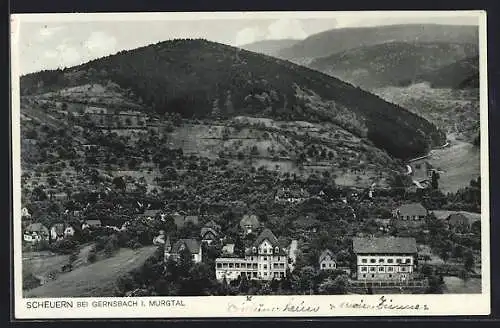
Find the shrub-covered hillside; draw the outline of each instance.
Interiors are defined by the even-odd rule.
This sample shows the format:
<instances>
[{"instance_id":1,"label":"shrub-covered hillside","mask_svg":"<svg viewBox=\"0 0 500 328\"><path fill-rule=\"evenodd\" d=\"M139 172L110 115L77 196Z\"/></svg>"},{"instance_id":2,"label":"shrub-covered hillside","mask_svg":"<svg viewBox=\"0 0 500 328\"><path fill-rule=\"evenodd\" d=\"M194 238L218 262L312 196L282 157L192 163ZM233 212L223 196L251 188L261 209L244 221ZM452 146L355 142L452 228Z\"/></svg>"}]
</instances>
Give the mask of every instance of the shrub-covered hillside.
<instances>
[{"instance_id":1,"label":"shrub-covered hillside","mask_svg":"<svg viewBox=\"0 0 500 328\"><path fill-rule=\"evenodd\" d=\"M21 77L21 91L23 95L47 92L89 83L117 83L158 113L176 112L185 117L231 117L237 115L268 117L283 120L329 121L352 130L352 125L362 127L356 132L396 157L405 158L425 153L431 144L442 144L445 136L434 125L404 109L389 103L374 95L322 73L275 58L204 40L172 40L129 51L125 51L78 66L61 70L40 72Z\"/></svg>"},{"instance_id":2,"label":"shrub-covered hillside","mask_svg":"<svg viewBox=\"0 0 500 328\"><path fill-rule=\"evenodd\" d=\"M448 43L442 42L420 43L391 42L370 46L357 48L315 60L308 66L320 71L367 89L378 87L393 86L397 85L402 81L414 81L425 73L432 72L467 58L478 54L478 45L470 44ZM463 75L465 69L457 70L449 67L445 78L449 79L451 74L463 79L470 74Z\"/></svg>"}]
</instances>

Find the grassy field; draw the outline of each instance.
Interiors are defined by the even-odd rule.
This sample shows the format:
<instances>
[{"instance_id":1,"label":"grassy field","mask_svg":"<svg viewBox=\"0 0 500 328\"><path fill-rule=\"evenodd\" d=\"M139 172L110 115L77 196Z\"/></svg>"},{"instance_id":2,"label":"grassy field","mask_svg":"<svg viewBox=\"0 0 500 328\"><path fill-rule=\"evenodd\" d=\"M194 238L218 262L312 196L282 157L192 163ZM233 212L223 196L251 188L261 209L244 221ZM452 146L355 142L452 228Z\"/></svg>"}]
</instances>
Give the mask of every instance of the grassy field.
<instances>
[{"instance_id":1,"label":"grassy field","mask_svg":"<svg viewBox=\"0 0 500 328\"><path fill-rule=\"evenodd\" d=\"M117 279L121 276L142 265L146 259L154 254L156 247L151 246L141 248L136 250L128 249L121 249L117 254L110 258L102 260L90 265L82 266L70 272L62 274L57 280L51 281L39 287L25 292L25 297L112 297Z\"/></svg>"},{"instance_id":2,"label":"grassy field","mask_svg":"<svg viewBox=\"0 0 500 328\"><path fill-rule=\"evenodd\" d=\"M478 148L469 143L452 139L449 147L441 149L433 150L430 157L419 161L413 162L412 166L416 174L425 175L425 173L419 172L414 167L420 163L429 162L432 166L440 171L439 188L445 193L454 192L469 185L471 180L476 179L480 176L480 152Z\"/></svg>"}]
</instances>

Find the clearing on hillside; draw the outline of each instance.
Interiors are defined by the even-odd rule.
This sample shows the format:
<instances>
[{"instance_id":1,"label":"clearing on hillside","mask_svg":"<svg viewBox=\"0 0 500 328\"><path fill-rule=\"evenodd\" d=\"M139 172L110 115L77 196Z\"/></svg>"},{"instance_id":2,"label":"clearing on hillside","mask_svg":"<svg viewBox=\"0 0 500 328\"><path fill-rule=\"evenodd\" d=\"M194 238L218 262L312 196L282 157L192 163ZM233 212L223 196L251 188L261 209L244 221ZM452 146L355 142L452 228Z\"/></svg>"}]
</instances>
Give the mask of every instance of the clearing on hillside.
<instances>
[{"instance_id":1,"label":"clearing on hillside","mask_svg":"<svg viewBox=\"0 0 500 328\"><path fill-rule=\"evenodd\" d=\"M135 250L129 249L120 249L117 254L110 258L102 260L90 265L81 267L70 272L61 275L57 280L49 282L41 286L25 292L25 297L112 297L117 279L123 275L142 265L147 259L153 255L157 248L153 245Z\"/></svg>"}]
</instances>

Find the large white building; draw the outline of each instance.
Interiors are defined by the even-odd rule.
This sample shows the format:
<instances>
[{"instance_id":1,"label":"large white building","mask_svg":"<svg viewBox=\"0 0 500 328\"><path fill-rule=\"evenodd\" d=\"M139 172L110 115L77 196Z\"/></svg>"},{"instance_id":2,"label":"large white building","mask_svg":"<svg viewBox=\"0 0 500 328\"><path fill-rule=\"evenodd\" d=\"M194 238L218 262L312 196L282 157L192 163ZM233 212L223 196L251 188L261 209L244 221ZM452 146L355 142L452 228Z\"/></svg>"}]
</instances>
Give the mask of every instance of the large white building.
<instances>
[{"instance_id":1,"label":"large white building","mask_svg":"<svg viewBox=\"0 0 500 328\"><path fill-rule=\"evenodd\" d=\"M392 237L383 237L379 238L353 238L353 250L357 258L357 279L361 281L398 281L403 282L413 279L414 269L417 252L416 240L414 238Z\"/></svg>"},{"instance_id":2,"label":"large white building","mask_svg":"<svg viewBox=\"0 0 500 328\"><path fill-rule=\"evenodd\" d=\"M216 259L216 278L221 281L225 278L229 281L237 279L240 276L245 275L248 279L263 280L281 279L285 277L288 265L288 253L286 248L282 246L271 230L265 229L256 239L250 248L246 250L244 258L232 257L224 257Z\"/></svg>"}]
</instances>

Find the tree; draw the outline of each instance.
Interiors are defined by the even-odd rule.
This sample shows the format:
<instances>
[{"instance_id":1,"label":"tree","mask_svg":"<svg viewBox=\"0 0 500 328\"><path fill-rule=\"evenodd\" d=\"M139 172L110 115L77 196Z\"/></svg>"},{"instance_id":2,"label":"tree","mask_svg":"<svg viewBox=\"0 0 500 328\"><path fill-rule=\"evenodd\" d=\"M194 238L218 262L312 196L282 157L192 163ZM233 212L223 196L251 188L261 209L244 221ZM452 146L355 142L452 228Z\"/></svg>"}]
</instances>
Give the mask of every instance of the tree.
<instances>
[{"instance_id":1,"label":"tree","mask_svg":"<svg viewBox=\"0 0 500 328\"><path fill-rule=\"evenodd\" d=\"M438 181L440 177L438 173L436 171L432 171L431 182L431 187L433 190L437 190L439 186L439 185Z\"/></svg>"},{"instance_id":2,"label":"tree","mask_svg":"<svg viewBox=\"0 0 500 328\"><path fill-rule=\"evenodd\" d=\"M188 248L184 247L180 252L178 265L179 273L182 276L187 276L192 266L193 266L192 255Z\"/></svg>"},{"instance_id":3,"label":"tree","mask_svg":"<svg viewBox=\"0 0 500 328\"><path fill-rule=\"evenodd\" d=\"M474 257L471 251L467 251L464 255L464 269L468 272L472 270L474 266Z\"/></svg>"},{"instance_id":4,"label":"tree","mask_svg":"<svg viewBox=\"0 0 500 328\"><path fill-rule=\"evenodd\" d=\"M318 292L322 294L336 295L343 294L347 294L348 282L347 276L343 275L339 275L334 279L331 277L327 277L318 287Z\"/></svg>"}]
</instances>

